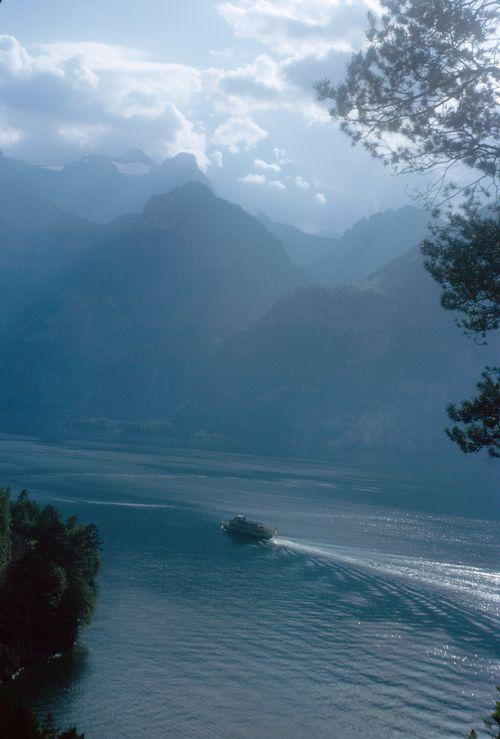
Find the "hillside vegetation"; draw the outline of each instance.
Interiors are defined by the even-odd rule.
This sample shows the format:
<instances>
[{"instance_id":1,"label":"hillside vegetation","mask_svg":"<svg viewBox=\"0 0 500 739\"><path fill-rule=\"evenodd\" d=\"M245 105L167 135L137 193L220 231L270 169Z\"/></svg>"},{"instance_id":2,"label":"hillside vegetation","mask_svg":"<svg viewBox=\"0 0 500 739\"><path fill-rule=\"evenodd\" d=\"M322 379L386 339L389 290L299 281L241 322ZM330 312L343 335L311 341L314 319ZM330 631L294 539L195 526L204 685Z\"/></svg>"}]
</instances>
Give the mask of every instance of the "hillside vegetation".
<instances>
[{"instance_id":1,"label":"hillside vegetation","mask_svg":"<svg viewBox=\"0 0 500 739\"><path fill-rule=\"evenodd\" d=\"M73 646L80 626L90 620L96 597L96 577L100 567L99 540L95 525L82 525L74 516L65 521L56 509L48 505L41 509L24 491L11 504L12 532L24 542L25 553L9 570L7 579L0 589L0 682L8 678L22 667L29 666ZM3 500L7 497L3 490Z\"/></svg>"}]
</instances>

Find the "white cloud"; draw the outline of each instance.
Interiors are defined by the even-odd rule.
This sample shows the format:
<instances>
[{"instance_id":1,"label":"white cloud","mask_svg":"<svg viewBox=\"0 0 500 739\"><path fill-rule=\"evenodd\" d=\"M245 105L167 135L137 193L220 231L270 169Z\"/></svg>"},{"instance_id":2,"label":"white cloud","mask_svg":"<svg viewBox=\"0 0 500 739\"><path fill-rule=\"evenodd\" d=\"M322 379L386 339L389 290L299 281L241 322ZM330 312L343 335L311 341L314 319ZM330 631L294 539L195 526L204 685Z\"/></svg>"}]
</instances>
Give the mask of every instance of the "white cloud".
<instances>
[{"instance_id":1,"label":"white cloud","mask_svg":"<svg viewBox=\"0 0 500 739\"><path fill-rule=\"evenodd\" d=\"M303 178L299 175L294 177L294 182L296 186L300 189L304 190L308 190L310 187L310 183L308 182Z\"/></svg>"},{"instance_id":2,"label":"white cloud","mask_svg":"<svg viewBox=\"0 0 500 739\"><path fill-rule=\"evenodd\" d=\"M262 128L249 116L236 116L228 119L216 128L211 141L216 145L226 147L232 153L238 153L241 148L249 150L269 135L269 132Z\"/></svg>"},{"instance_id":3,"label":"white cloud","mask_svg":"<svg viewBox=\"0 0 500 739\"><path fill-rule=\"evenodd\" d=\"M257 55L252 62L227 69L223 66L201 69L181 64L153 61L141 50L101 43L82 42L38 44L27 50L12 36L0 35L0 87L2 94L3 144L18 155L39 158L43 141L43 158L64 161L80 155L83 148L88 153L118 153L121 149L144 148L149 156L158 159L183 151L193 153L204 170L212 163L219 167L219 158L210 159L206 152L208 139L218 150L226 149L233 153L251 150L270 134L255 121L254 114L258 111L286 111L302 115L308 123L322 119L329 120L328 114L287 77L288 60L275 60L268 54ZM292 162L280 151L270 166L270 171L279 172L277 168ZM211 135L204 127L214 128L214 120L219 123Z\"/></svg>"},{"instance_id":4,"label":"white cloud","mask_svg":"<svg viewBox=\"0 0 500 739\"><path fill-rule=\"evenodd\" d=\"M211 70L215 81L212 90L211 103L221 112L227 112L234 116L244 116L260 111L278 110L298 113L304 117L307 123L320 121L326 122L331 120L325 106L317 102L312 83L305 92L302 80L304 76L301 70L302 61L291 58L277 60L266 54L259 54L252 63L232 69Z\"/></svg>"},{"instance_id":5,"label":"white cloud","mask_svg":"<svg viewBox=\"0 0 500 739\"><path fill-rule=\"evenodd\" d=\"M214 150L210 155L210 159L213 164L218 167L221 168L223 167L223 155L221 151L217 150Z\"/></svg>"},{"instance_id":6,"label":"white cloud","mask_svg":"<svg viewBox=\"0 0 500 739\"><path fill-rule=\"evenodd\" d=\"M3 147L15 144L22 140L24 136L24 132L17 128L13 128L7 125L0 121L0 147Z\"/></svg>"},{"instance_id":7,"label":"white cloud","mask_svg":"<svg viewBox=\"0 0 500 739\"><path fill-rule=\"evenodd\" d=\"M240 181L248 184L263 185L277 189L282 190L287 190L286 185L281 181L276 179L268 180L265 175L261 174L251 173L238 178Z\"/></svg>"},{"instance_id":8,"label":"white cloud","mask_svg":"<svg viewBox=\"0 0 500 739\"><path fill-rule=\"evenodd\" d=\"M273 147L273 155L281 167L287 164L293 164L293 159L288 158L286 150L278 147Z\"/></svg>"},{"instance_id":9,"label":"white cloud","mask_svg":"<svg viewBox=\"0 0 500 739\"><path fill-rule=\"evenodd\" d=\"M327 199L324 193L320 192L319 192L315 194L315 198L317 202L321 205L325 205L327 201Z\"/></svg>"},{"instance_id":10,"label":"white cloud","mask_svg":"<svg viewBox=\"0 0 500 739\"><path fill-rule=\"evenodd\" d=\"M267 181L265 175L259 174L248 174L237 178L242 182L250 184L255 184L262 185L267 184Z\"/></svg>"},{"instance_id":11,"label":"white cloud","mask_svg":"<svg viewBox=\"0 0 500 739\"><path fill-rule=\"evenodd\" d=\"M19 43L15 37L5 34L0 36L0 67L4 69L9 73L15 76L29 75L33 70L33 66L31 58L27 52Z\"/></svg>"},{"instance_id":12,"label":"white cloud","mask_svg":"<svg viewBox=\"0 0 500 739\"><path fill-rule=\"evenodd\" d=\"M268 182L269 186L279 189L284 190L288 189L287 188L285 184L279 180L272 180Z\"/></svg>"},{"instance_id":13,"label":"white cloud","mask_svg":"<svg viewBox=\"0 0 500 739\"><path fill-rule=\"evenodd\" d=\"M286 92L288 83L283 73L283 64L275 60L268 55L260 54L252 63L225 71L221 81L221 88L225 94L245 100L251 100L255 106L256 102L261 107L266 107L278 101Z\"/></svg>"},{"instance_id":14,"label":"white cloud","mask_svg":"<svg viewBox=\"0 0 500 739\"><path fill-rule=\"evenodd\" d=\"M281 168L280 164L274 162L270 163L265 161L261 159L254 159L254 166L259 169L272 171L277 173L281 172Z\"/></svg>"},{"instance_id":15,"label":"white cloud","mask_svg":"<svg viewBox=\"0 0 500 739\"><path fill-rule=\"evenodd\" d=\"M215 59L221 61L226 61L235 58L237 55L237 50L233 47L226 47L222 49L216 49L210 50L210 55Z\"/></svg>"},{"instance_id":16,"label":"white cloud","mask_svg":"<svg viewBox=\"0 0 500 739\"><path fill-rule=\"evenodd\" d=\"M366 24L366 11L377 7L376 0L271 0L233 0L217 4L217 11L233 28L237 36L258 41L282 56L300 58L311 56L319 57L334 49L342 50L348 52L360 44Z\"/></svg>"},{"instance_id":17,"label":"white cloud","mask_svg":"<svg viewBox=\"0 0 500 739\"><path fill-rule=\"evenodd\" d=\"M2 35L0 39L0 86L2 90L2 106L5 123L3 130L12 132L3 140L13 145L22 140L23 150L38 149L43 140L47 156L59 154L62 158L74 157L84 147L87 153L103 151L118 151L122 148L144 147L151 156L162 158L184 151L193 153L204 169L208 164L205 134L201 125L193 122L181 108L202 90L204 73L184 65L151 62L141 51L111 45L90 43L68 43L40 44L28 52L14 37ZM22 129L23 136L11 134ZM211 75L206 73L208 87Z\"/></svg>"}]
</instances>

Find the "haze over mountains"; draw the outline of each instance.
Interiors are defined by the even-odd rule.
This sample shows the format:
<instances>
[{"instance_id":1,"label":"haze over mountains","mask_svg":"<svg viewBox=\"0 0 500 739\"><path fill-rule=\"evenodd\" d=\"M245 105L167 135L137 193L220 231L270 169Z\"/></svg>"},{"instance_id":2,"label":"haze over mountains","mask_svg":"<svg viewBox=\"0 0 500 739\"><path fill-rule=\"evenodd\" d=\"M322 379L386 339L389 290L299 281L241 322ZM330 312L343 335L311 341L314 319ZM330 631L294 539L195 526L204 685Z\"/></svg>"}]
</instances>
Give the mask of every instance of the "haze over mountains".
<instances>
[{"instance_id":1,"label":"haze over mountains","mask_svg":"<svg viewBox=\"0 0 500 739\"><path fill-rule=\"evenodd\" d=\"M43 287L53 281L57 275L76 261L99 237L99 228L88 220L76 217L62 211L53 204L32 196L20 182L12 181L1 186L0 211L0 325L11 318L13 312L29 304Z\"/></svg>"},{"instance_id":2,"label":"haze over mountains","mask_svg":"<svg viewBox=\"0 0 500 739\"><path fill-rule=\"evenodd\" d=\"M279 223L273 220L263 213L259 213L257 218L265 227L269 231L282 242L287 253L291 260L297 265L306 269L325 256L330 253L336 253L337 247L338 239L331 237L321 236L307 233L295 227Z\"/></svg>"},{"instance_id":3,"label":"haze over mountains","mask_svg":"<svg viewBox=\"0 0 500 739\"><path fill-rule=\"evenodd\" d=\"M179 412L177 421L188 434L201 430L229 448L288 455L332 457L336 454L372 451L413 455L446 454L448 444L441 430L446 424L445 408L450 399L460 399L469 391L482 368L487 351L464 337L439 305L439 290L423 269L420 252L414 248L358 285L334 287L317 286L303 288L277 302L256 325L223 343L208 366L196 394Z\"/></svg>"},{"instance_id":4,"label":"haze over mountains","mask_svg":"<svg viewBox=\"0 0 500 739\"><path fill-rule=\"evenodd\" d=\"M152 197L141 215L113 223L102 232L100 243L92 248L22 315L22 322L14 323L6 334L1 369L6 413L19 424L50 423L50 419L86 418L98 415L122 419L163 418L183 401L202 360L226 337L252 323L281 296L308 280L288 259L280 243L240 207L219 199L202 183L189 183L165 195Z\"/></svg>"},{"instance_id":5,"label":"haze over mountains","mask_svg":"<svg viewBox=\"0 0 500 739\"><path fill-rule=\"evenodd\" d=\"M209 181L199 168L192 154L180 154L157 165L140 150L133 150L123 155L112 158L104 156L89 156L62 166L33 165L23 161L6 157L0 157L0 190L8 190L16 184L32 196L52 203L71 214L102 223L124 214L141 210L151 196L164 193L189 181L197 181L209 185Z\"/></svg>"},{"instance_id":6,"label":"haze over mountains","mask_svg":"<svg viewBox=\"0 0 500 739\"><path fill-rule=\"evenodd\" d=\"M118 158L90 157L56 171L6 158L0 159L0 185L4 196L0 209L0 278L1 296L0 430L37 431L137 422L168 421L168 442L257 452L329 457L354 449L409 453L428 448L448 448L443 433L446 403L468 394L488 352L461 335L451 316L439 307L439 290L423 269L417 245L426 232L427 215L408 206L364 219L338 239L307 234L259 215L258 219L215 195L190 155L180 155L157 166L137 150Z\"/></svg>"},{"instance_id":7,"label":"haze over mountains","mask_svg":"<svg viewBox=\"0 0 500 739\"><path fill-rule=\"evenodd\" d=\"M317 260L309 267L309 271L322 283L339 284L346 282L356 282L363 279L376 270L403 254L412 247L420 243L427 234L428 214L413 206L404 206L395 211L391 209L360 220L339 239L335 248Z\"/></svg>"},{"instance_id":8,"label":"haze over mountains","mask_svg":"<svg viewBox=\"0 0 500 739\"><path fill-rule=\"evenodd\" d=\"M337 284L357 282L404 253L413 246L421 242L428 232L428 215L417 207L405 206L395 210L390 209L359 221L341 236L337 238L305 233L294 227L274 222L262 213L257 216L268 230L281 240L290 259L306 270L321 284Z\"/></svg>"}]
</instances>

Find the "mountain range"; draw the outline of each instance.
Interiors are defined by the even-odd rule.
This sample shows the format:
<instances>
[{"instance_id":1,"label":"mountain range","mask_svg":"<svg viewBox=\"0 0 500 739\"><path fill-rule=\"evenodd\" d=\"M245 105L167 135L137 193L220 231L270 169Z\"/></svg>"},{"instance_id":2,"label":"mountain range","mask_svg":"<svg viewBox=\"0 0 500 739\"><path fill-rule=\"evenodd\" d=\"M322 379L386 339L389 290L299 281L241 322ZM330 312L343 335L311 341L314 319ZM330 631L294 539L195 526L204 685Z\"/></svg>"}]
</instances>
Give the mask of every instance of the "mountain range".
<instances>
[{"instance_id":1,"label":"mountain range","mask_svg":"<svg viewBox=\"0 0 500 739\"><path fill-rule=\"evenodd\" d=\"M309 267L310 273L322 283L331 284L339 284L359 281L403 254L409 249L419 244L428 233L429 215L414 206L404 206L396 210L391 209L360 220L340 238L334 248Z\"/></svg>"},{"instance_id":2,"label":"mountain range","mask_svg":"<svg viewBox=\"0 0 500 739\"><path fill-rule=\"evenodd\" d=\"M206 185L192 182L150 199L140 215L119 220L102 229L97 245L91 247L23 312L21 320L12 322L4 334L0 371L3 417L17 426L48 425L75 417L107 416L119 419L164 418L184 399L203 361L222 340L258 319L279 297L310 280L287 257L280 242L240 208L216 197ZM66 237L71 240L71 227Z\"/></svg>"},{"instance_id":3,"label":"mountain range","mask_svg":"<svg viewBox=\"0 0 500 739\"><path fill-rule=\"evenodd\" d=\"M0 157L0 344L0 430L21 431L108 426L146 428L159 421L168 429L168 442L274 454L329 457L355 450L408 454L453 452L443 433L446 403L468 396L487 358L487 349L475 345L455 327L452 315L439 307L439 289L424 270L417 244L426 233L427 216L416 208L407 207L366 218L339 238L315 236L249 213L217 196L191 156L182 154L157 166L138 150L116 158L90 157L62 168L52 169Z\"/></svg>"},{"instance_id":4,"label":"mountain range","mask_svg":"<svg viewBox=\"0 0 500 739\"><path fill-rule=\"evenodd\" d=\"M336 252L338 239L331 237L323 236L307 233L293 226L279 223L273 220L263 213L259 213L257 217L267 230L271 233L283 243L285 250L292 262L301 267L306 269L328 255Z\"/></svg>"},{"instance_id":5,"label":"mountain range","mask_svg":"<svg viewBox=\"0 0 500 739\"><path fill-rule=\"evenodd\" d=\"M257 216L261 223L282 242L288 255L293 262L304 269L321 284L338 284L358 282L421 242L428 234L428 225L429 217L424 211L412 206L404 206L396 210L390 209L361 220L339 237L333 237L306 233L295 227L275 222L262 213Z\"/></svg>"},{"instance_id":6,"label":"mountain range","mask_svg":"<svg viewBox=\"0 0 500 739\"><path fill-rule=\"evenodd\" d=\"M424 270L420 251L415 247L360 284L331 287L319 286L304 287L278 301L255 325L223 342L205 369L196 392L177 414L176 423L186 436L186 443L202 438L222 448L301 457L334 457L340 453L376 452L412 456L453 453L443 431L446 421L446 403L468 395L488 357L488 350L478 346L458 330L451 315L439 306L439 289Z\"/></svg>"},{"instance_id":7,"label":"mountain range","mask_svg":"<svg viewBox=\"0 0 500 739\"><path fill-rule=\"evenodd\" d=\"M63 166L51 165L37 165L4 156L0 156L0 191L7 191L14 187L20 187L33 197L51 203L73 215L104 223L118 216L141 210L150 197L168 192L174 187L193 181L201 182L210 187L209 181L199 168L193 155L184 153L167 159L160 164L155 163L138 149L114 158L103 156L88 156Z\"/></svg>"},{"instance_id":8,"label":"mountain range","mask_svg":"<svg viewBox=\"0 0 500 739\"><path fill-rule=\"evenodd\" d=\"M0 325L10 320L15 312L30 304L42 289L72 264L100 238L100 228L90 221L65 213L51 203L32 195L22 182L14 180L1 189L0 208Z\"/></svg>"}]
</instances>

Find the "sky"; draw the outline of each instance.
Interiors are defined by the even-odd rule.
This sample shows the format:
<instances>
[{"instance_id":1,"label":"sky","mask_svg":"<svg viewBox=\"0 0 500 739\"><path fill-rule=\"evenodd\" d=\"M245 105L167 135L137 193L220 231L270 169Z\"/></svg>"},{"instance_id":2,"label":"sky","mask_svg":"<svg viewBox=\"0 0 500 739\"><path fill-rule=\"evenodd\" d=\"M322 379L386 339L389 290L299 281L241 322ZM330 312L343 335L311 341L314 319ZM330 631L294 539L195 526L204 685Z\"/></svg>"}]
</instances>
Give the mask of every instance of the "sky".
<instances>
[{"instance_id":1,"label":"sky","mask_svg":"<svg viewBox=\"0 0 500 739\"><path fill-rule=\"evenodd\" d=\"M239 203L252 212L264 211L271 217L311 231L340 233L361 217L410 202L408 191L416 182L394 176L360 147L353 147L314 95L313 82L327 77L333 81L341 80L351 54L364 46L368 11L378 12L375 0L112 0L3 0L0 6L0 147L4 154L43 164L62 164L92 153L117 155L137 147L157 161L184 151L193 153L220 195Z\"/></svg>"}]
</instances>

